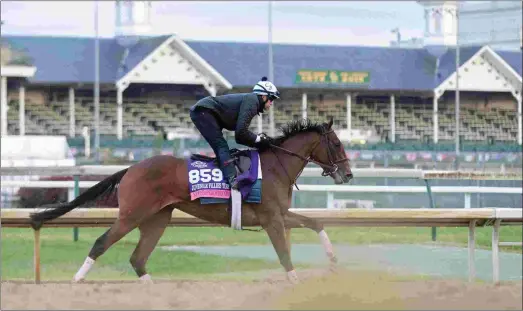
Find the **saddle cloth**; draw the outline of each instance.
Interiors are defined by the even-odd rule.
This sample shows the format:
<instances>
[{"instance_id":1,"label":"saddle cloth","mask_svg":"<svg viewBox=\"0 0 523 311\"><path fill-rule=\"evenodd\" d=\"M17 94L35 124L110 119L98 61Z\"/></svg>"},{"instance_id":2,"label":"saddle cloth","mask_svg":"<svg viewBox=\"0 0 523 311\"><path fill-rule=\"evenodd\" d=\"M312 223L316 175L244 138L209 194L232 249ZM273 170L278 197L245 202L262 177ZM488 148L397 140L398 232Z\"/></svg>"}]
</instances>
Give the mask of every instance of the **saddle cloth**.
<instances>
[{"instance_id":1,"label":"saddle cloth","mask_svg":"<svg viewBox=\"0 0 523 311\"><path fill-rule=\"evenodd\" d=\"M200 199L200 204L210 204L227 203L231 195L230 186L224 178L223 174L218 165L216 158L197 154L193 154L187 161L189 186L191 200ZM243 150L232 149L231 153L237 172L237 179L240 193L244 201L250 203L261 203L261 172L260 161L258 151L249 149Z\"/></svg>"}]
</instances>

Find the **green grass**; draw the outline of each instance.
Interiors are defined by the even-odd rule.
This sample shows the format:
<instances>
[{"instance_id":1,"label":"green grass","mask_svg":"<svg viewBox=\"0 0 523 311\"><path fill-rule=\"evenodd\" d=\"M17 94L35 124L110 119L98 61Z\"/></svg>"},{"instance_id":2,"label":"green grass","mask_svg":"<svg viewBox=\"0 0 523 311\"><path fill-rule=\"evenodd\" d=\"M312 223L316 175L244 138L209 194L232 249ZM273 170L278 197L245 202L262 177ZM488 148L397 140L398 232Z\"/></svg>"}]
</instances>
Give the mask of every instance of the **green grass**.
<instances>
[{"instance_id":1,"label":"green grass","mask_svg":"<svg viewBox=\"0 0 523 311\"><path fill-rule=\"evenodd\" d=\"M156 248L148 262L148 272L156 277L174 278L195 277L207 275L281 268L279 262L253 259L243 259L229 258L213 255L207 255L186 251L166 251ZM42 280L69 280L81 265L95 241L106 229L102 228L80 228L79 233L79 241L73 242L73 228L44 228L41 232L41 244ZM229 228L180 228L172 227L167 229L158 245L236 245L271 244L265 232L235 231ZM419 244L431 242L430 228L329 227L325 229L333 243L365 244L376 243ZM30 229L2 228L1 256L2 280L27 279L33 278L33 235ZM100 258L89 275L89 279L137 279L129 263L129 258L137 243L139 236L139 231L135 230L112 247ZM467 246L468 228L438 228L437 243ZM292 231L292 243L319 243L317 233L306 229L297 229ZM522 226L508 226L500 228L500 241L522 241ZM492 227L476 229L477 248L490 248ZM503 247L505 251L521 252L521 247ZM297 265L298 269L306 265Z\"/></svg>"}]
</instances>

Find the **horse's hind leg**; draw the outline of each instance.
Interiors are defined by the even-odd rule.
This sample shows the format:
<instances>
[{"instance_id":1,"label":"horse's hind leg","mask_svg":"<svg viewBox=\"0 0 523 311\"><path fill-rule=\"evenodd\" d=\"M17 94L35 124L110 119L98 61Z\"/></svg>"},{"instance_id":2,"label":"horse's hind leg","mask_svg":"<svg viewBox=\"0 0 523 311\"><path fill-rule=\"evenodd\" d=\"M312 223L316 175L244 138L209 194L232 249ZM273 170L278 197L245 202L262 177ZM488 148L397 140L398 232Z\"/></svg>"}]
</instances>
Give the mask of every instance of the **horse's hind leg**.
<instances>
[{"instance_id":1,"label":"horse's hind leg","mask_svg":"<svg viewBox=\"0 0 523 311\"><path fill-rule=\"evenodd\" d=\"M334 253L332 245L328 236L324 229L324 226L318 221L314 219L301 215L288 211L284 217L285 224L285 228L289 229L292 228L303 228L303 227L311 229L318 233L319 236L325 251L330 261L332 267L337 263L337 259Z\"/></svg>"},{"instance_id":2,"label":"horse's hind leg","mask_svg":"<svg viewBox=\"0 0 523 311\"><path fill-rule=\"evenodd\" d=\"M137 227L138 221L129 219L117 219L113 224L109 230L108 230L97 239L82 266L75 275L73 281L78 282L82 281L98 257L99 257L108 250L111 246L122 238L131 231Z\"/></svg>"},{"instance_id":3,"label":"horse's hind leg","mask_svg":"<svg viewBox=\"0 0 523 311\"><path fill-rule=\"evenodd\" d=\"M284 222L283 218L281 214L274 214L270 216L263 215L259 215L260 222L263 228L267 233L276 252L279 258L281 264L287 272L287 276L290 282L294 283L298 283L298 278L295 271L291 261L290 255L290 251L287 244L286 239L285 231Z\"/></svg>"},{"instance_id":4,"label":"horse's hind leg","mask_svg":"<svg viewBox=\"0 0 523 311\"><path fill-rule=\"evenodd\" d=\"M139 278L144 282L148 283L151 282L150 276L146 271L145 267L148 259L164 232L171 218L174 206L169 206L164 208L143 222L139 225L140 235L140 239L130 259L130 262Z\"/></svg>"}]
</instances>

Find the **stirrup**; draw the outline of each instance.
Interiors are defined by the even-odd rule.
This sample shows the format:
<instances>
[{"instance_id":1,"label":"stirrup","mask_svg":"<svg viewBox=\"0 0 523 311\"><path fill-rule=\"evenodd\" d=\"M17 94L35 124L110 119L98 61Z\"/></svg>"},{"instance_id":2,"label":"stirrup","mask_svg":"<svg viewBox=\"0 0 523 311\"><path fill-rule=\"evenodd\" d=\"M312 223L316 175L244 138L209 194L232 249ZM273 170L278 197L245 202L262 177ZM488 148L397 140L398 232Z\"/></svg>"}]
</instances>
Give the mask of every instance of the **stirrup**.
<instances>
[{"instance_id":1,"label":"stirrup","mask_svg":"<svg viewBox=\"0 0 523 311\"><path fill-rule=\"evenodd\" d=\"M239 187L238 186L237 178L235 177L230 177L228 180L228 182L230 186L231 190L232 189L238 190Z\"/></svg>"}]
</instances>

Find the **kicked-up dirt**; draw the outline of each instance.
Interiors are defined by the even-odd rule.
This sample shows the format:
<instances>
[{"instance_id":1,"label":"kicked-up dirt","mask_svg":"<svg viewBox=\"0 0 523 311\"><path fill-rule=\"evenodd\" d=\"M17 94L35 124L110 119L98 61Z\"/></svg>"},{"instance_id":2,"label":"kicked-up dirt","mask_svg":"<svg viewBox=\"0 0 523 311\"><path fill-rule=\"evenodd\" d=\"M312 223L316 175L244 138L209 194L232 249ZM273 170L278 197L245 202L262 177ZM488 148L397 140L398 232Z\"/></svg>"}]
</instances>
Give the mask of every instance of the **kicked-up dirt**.
<instances>
[{"instance_id":1,"label":"kicked-up dirt","mask_svg":"<svg viewBox=\"0 0 523 311\"><path fill-rule=\"evenodd\" d=\"M353 309L362 310L396 309L407 310L429 310L460 309L479 310L522 309L522 282L497 285L484 283L469 283L458 280L431 279L396 277L377 272L345 271L334 274L319 270L298 271L302 281L299 285L290 285L281 271L270 273L250 281L226 280L187 280L157 281L153 284L145 284L126 282L105 282L97 281L80 284L72 284L68 282L35 284L12 282L2 282L1 295L1 310L24 309L70 310L81 309L99 310L106 309L144 310L151 309L242 309L349 310Z\"/></svg>"}]
</instances>

